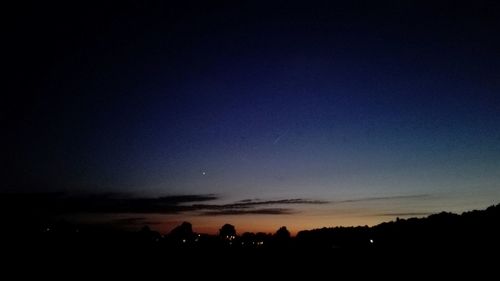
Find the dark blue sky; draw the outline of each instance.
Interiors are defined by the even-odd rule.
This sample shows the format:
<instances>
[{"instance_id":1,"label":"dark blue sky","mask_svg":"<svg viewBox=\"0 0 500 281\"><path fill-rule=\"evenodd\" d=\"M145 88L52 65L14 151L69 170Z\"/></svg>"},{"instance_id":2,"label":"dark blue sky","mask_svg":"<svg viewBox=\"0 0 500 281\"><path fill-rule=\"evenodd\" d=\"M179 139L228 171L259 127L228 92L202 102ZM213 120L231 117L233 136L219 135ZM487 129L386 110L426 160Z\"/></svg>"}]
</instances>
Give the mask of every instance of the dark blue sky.
<instances>
[{"instance_id":1,"label":"dark blue sky","mask_svg":"<svg viewBox=\"0 0 500 281\"><path fill-rule=\"evenodd\" d=\"M329 201L325 204L297 205L293 213L211 216L189 213L177 214L158 219L166 223L188 218L207 230L225 220L233 220L243 228L253 230L274 228L273 221L289 223L292 229L342 224L370 224L389 219L391 213L410 214L447 210L461 211L497 203L500 196L500 39L500 6L493 2L472 2L468 4L420 2L346 3L323 1L257 3L253 2L186 3L179 6L165 3L126 1L119 4L41 4L12 8L7 27L8 66L11 74L4 88L9 93L4 112L6 117L4 187L6 191L87 193L118 192L143 197L184 194L215 194L218 202L228 203L246 199L277 200L296 198Z\"/></svg>"}]
</instances>

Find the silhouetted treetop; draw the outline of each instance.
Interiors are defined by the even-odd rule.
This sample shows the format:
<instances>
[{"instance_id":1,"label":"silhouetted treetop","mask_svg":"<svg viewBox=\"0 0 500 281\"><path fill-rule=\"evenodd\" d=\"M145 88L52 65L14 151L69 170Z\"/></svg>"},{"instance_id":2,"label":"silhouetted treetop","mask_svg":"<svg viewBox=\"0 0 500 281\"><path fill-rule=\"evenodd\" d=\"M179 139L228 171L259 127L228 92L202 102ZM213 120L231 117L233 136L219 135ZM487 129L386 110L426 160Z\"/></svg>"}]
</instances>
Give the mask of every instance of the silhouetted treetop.
<instances>
[{"instance_id":1,"label":"silhouetted treetop","mask_svg":"<svg viewBox=\"0 0 500 281\"><path fill-rule=\"evenodd\" d=\"M222 226L222 227L219 231L219 236L224 239L234 239L236 236L236 231L234 226L230 224L226 224Z\"/></svg>"},{"instance_id":2,"label":"silhouetted treetop","mask_svg":"<svg viewBox=\"0 0 500 281\"><path fill-rule=\"evenodd\" d=\"M289 239L290 237L290 233L287 229L286 226L281 226L277 231L274 236L279 239Z\"/></svg>"},{"instance_id":3,"label":"silhouetted treetop","mask_svg":"<svg viewBox=\"0 0 500 281\"><path fill-rule=\"evenodd\" d=\"M170 232L169 236L174 239L191 239L194 235L191 223L187 222L183 222L182 224L176 227Z\"/></svg>"}]
</instances>

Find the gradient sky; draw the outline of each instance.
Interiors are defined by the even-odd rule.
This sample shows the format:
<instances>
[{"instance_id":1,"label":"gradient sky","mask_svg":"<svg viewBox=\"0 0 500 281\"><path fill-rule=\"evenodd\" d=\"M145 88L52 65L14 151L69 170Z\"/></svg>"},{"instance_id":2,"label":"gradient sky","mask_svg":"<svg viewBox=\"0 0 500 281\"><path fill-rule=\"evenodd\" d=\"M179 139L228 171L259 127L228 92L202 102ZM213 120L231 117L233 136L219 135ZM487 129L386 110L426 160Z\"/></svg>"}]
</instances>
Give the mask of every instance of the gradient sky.
<instances>
[{"instance_id":1,"label":"gradient sky","mask_svg":"<svg viewBox=\"0 0 500 281\"><path fill-rule=\"evenodd\" d=\"M494 1L472 1L468 3L411 1L338 3L334 1L230 1L203 3L184 1L180 4L123 0L120 4L37 4L12 7L6 20L6 65L10 72L3 92L8 94L2 109L2 140L2 193L27 193L61 192L86 204L82 196L109 194L114 198L147 199L180 195L203 196L168 202L162 210L143 208L65 211L58 214L77 221L118 223L134 227L147 223L164 233L186 219L197 231L214 232L224 223L233 223L238 231L274 231L284 224L293 232L303 229L341 225L370 225L400 217L422 216L439 211L461 212L500 203L500 5ZM260 204L234 205L252 202Z\"/></svg>"}]
</instances>

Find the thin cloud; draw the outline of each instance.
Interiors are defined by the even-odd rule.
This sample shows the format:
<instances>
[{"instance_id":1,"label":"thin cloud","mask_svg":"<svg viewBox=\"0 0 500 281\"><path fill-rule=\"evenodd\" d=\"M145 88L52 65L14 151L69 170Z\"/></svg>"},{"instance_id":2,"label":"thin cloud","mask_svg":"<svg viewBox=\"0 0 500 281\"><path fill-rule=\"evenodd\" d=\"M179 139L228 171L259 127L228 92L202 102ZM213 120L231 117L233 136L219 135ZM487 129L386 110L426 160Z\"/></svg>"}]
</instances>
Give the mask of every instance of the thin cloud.
<instances>
[{"instance_id":1,"label":"thin cloud","mask_svg":"<svg viewBox=\"0 0 500 281\"><path fill-rule=\"evenodd\" d=\"M263 208L263 209L241 210L236 210L232 209L228 210L208 211L202 213L199 215L206 216L212 216L235 215L287 215L296 213L296 212L290 209L282 208Z\"/></svg>"},{"instance_id":2,"label":"thin cloud","mask_svg":"<svg viewBox=\"0 0 500 281\"><path fill-rule=\"evenodd\" d=\"M219 197L213 194L205 194L201 195L177 195L158 197L157 200L159 200L165 203L179 204L184 203L195 202L210 201L214 200L219 199Z\"/></svg>"},{"instance_id":3,"label":"thin cloud","mask_svg":"<svg viewBox=\"0 0 500 281\"><path fill-rule=\"evenodd\" d=\"M77 195L70 195L62 193L18 193L16 194L0 194L0 207L4 213L42 213L46 215L91 214L178 214L194 212L199 212L203 215L233 215L256 214L287 214L292 213L292 209L278 208L258 208L263 206L280 205L319 204L325 204L329 201L303 199L299 198L275 200L257 200L247 199L228 204L194 204L200 202L205 202L220 199L214 194L199 194L164 196L152 198L134 197L129 194L112 193ZM128 224L140 222L140 218L131 218L124 222Z\"/></svg>"},{"instance_id":4,"label":"thin cloud","mask_svg":"<svg viewBox=\"0 0 500 281\"><path fill-rule=\"evenodd\" d=\"M330 203L327 201L317 200L303 199L299 198L295 198L293 199L269 200L265 201L259 200L254 199L254 200L250 199L240 200L233 204L234 205L242 205L240 204L249 205L261 205L282 204L323 204Z\"/></svg>"},{"instance_id":5,"label":"thin cloud","mask_svg":"<svg viewBox=\"0 0 500 281\"><path fill-rule=\"evenodd\" d=\"M392 196L372 197L367 197L354 199L350 199L337 201L333 201L332 203L348 203L359 202L380 201L390 200L409 199L418 199L427 198L431 196L428 194L417 194L415 195L410 195Z\"/></svg>"},{"instance_id":6,"label":"thin cloud","mask_svg":"<svg viewBox=\"0 0 500 281\"><path fill-rule=\"evenodd\" d=\"M248 199L238 201L234 203L218 205L214 204L201 204L193 205L193 207L201 209L217 210L234 209L250 209L256 206L271 205L284 205L307 204L311 204L313 205L330 203L327 201L303 199L298 198L294 199L269 200L265 201Z\"/></svg>"},{"instance_id":7,"label":"thin cloud","mask_svg":"<svg viewBox=\"0 0 500 281\"><path fill-rule=\"evenodd\" d=\"M216 195L210 194L206 195L202 194L165 196L153 198L133 197L128 194L115 194L111 193L80 195L70 195L62 193L5 193L0 195L0 209L4 212L36 213L41 212L47 214L65 214L88 213L127 213L150 214L154 213L163 214L174 214L197 209L189 205L182 205L187 203L202 202L218 199Z\"/></svg>"},{"instance_id":8,"label":"thin cloud","mask_svg":"<svg viewBox=\"0 0 500 281\"><path fill-rule=\"evenodd\" d=\"M126 218L114 219L109 222L110 224L118 226L128 226L147 225L157 225L161 222L148 220L148 218L142 217L129 217L131 218Z\"/></svg>"},{"instance_id":9,"label":"thin cloud","mask_svg":"<svg viewBox=\"0 0 500 281\"><path fill-rule=\"evenodd\" d=\"M256 199L242 199L244 200L240 200L235 203L248 203L254 201L256 201Z\"/></svg>"},{"instance_id":10,"label":"thin cloud","mask_svg":"<svg viewBox=\"0 0 500 281\"><path fill-rule=\"evenodd\" d=\"M419 216L427 216L433 213L429 212L400 212L398 213L386 213L376 214L373 216L383 216L396 217L400 217Z\"/></svg>"}]
</instances>

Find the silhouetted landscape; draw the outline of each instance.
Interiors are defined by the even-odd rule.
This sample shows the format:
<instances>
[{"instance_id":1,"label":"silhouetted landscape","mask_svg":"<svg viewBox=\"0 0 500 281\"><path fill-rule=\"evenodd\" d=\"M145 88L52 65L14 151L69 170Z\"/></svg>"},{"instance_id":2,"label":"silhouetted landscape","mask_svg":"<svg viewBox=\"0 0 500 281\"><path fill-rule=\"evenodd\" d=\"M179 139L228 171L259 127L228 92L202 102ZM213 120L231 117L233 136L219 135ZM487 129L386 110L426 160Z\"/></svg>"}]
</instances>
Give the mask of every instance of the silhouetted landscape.
<instances>
[{"instance_id":1,"label":"silhouetted landscape","mask_svg":"<svg viewBox=\"0 0 500 281\"><path fill-rule=\"evenodd\" d=\"M192 273L214 273L216 278L258 281L265 279L339 279L338 270L354 266L348 277L379 272L384 276L404 270L397 280L405 280L433 268L459 273L478 260L497 263L500 241L500 1L483 0L465 1L206 0L124 0L120 1L7 1L2 7L2 65L6 73L1 84L0 254L20 272L34 272L37 264L52 276L67 267L73 269L62 277L69 281L102 267L126 274L139 267L142 273L157 269L164 270L158 279L190 279ZM265 267L280 275L266 276ZM320 271L326 272L326 278L315 278ZM92 275L90 281L104 276Z\"/></svg>"},{"instance_id":2,"label":"silhouetted landscape","mask_svg":"<svg viewBox=\"0 0 500 281\"><path fill-rule=\"evenodd\" d=\"M8 247L19 248L62 250L72 252L92 249L103 252L119 249L123 251L147 250L157 252L168 251L185 252L195 251L206 252L222 250L241 251L275 251L329 250L334 251L338 249L363 250L435 250L468 249L473 250L500 249L500 203L483 210L475 210L458 214L443 212L422 218L398 219L373 226L341 227L325 227L320 229L302 230L293 238L285 225L273 233L237 233L237 227L227 223L221 227L218 235L211 235L193 232L191 223L185 221L166 234L151 230L147 225L136 231L126 231L103 226L77 225L62 221L43 225L31 225L26 221L9 225L8 220L4 220L3 241Z\"/></svg>"}]
</instances>

